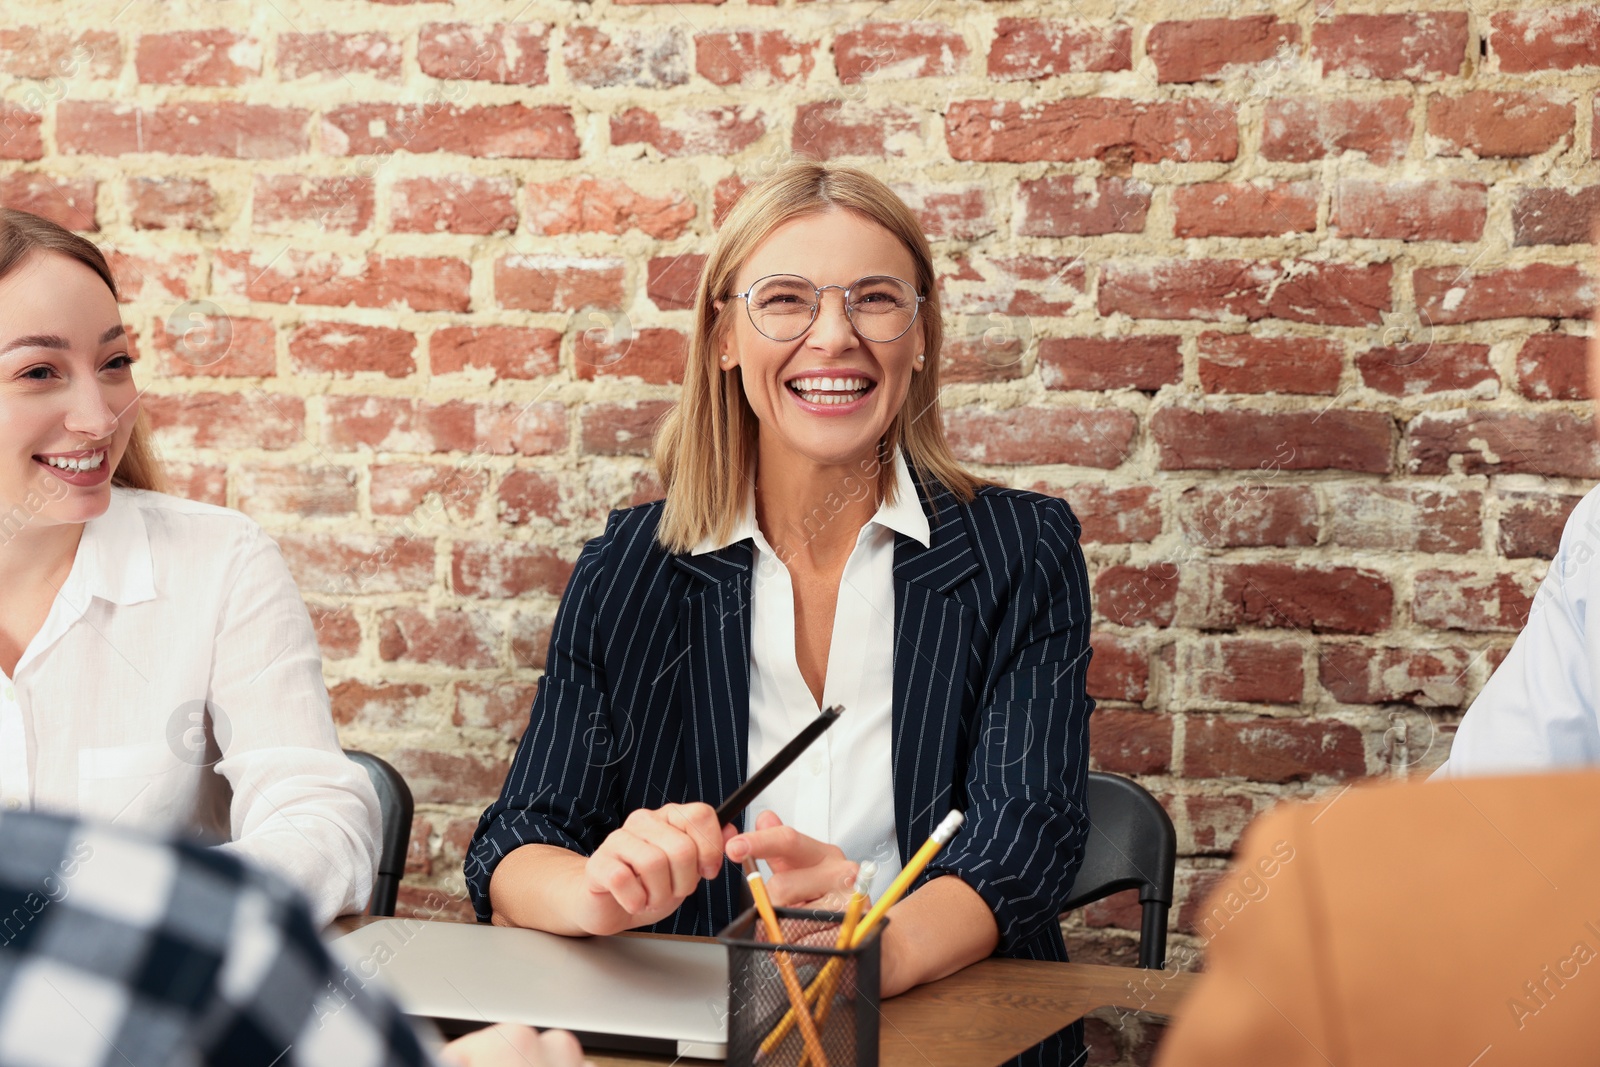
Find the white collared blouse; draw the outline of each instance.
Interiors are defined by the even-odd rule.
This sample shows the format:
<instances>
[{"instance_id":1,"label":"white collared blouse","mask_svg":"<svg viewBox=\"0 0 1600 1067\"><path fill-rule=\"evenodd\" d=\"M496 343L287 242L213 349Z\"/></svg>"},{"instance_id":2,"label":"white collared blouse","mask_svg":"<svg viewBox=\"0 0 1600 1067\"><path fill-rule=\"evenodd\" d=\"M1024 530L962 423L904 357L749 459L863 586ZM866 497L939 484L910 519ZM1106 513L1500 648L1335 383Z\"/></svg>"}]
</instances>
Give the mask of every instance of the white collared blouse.
<instances>
[{"instance_id":1,"label":"white collared blouse","mask_svg":"<svg viewBox=\"0 0 1600 1067\"><path fill-rule=\"evenodd\" d=\"M13 689L13 700L0 699L0 806L64 811L157 832L205 838L279 873L307 893L319 923L366 906L376 870L380 814L377 797L364 771L342 755L311 620L275 543L250 518L231 510L151 492L113 488L107 513L87 523L72 567L43 625L0 690Z\"/></svg>"},{"instance_id":2,"label":"white collared blouse","mask_svg":"<svg viewBox=\"0 0 1600 1067\"><path fill-rule=\"evenodd\" d=\"M1535 596L1527 621L1509 653L1476 697L1455 733L1449 759L1436 773L1439 777L1523 773L1600 764L1600 614L1590 620L1589 608L1600 607L1600 487L1584 496L1567 520L1557 552Z\"/></svg>"},{"instance_id":3,"label":"white collared blouse","mask_svg":"<svg viewBox=\"0 0 1600 1067\"><path fill-rule=\"evenodd\" d=\"M794 592L789 572L756 523L753 489L741 519L724 540L708 539L695 547L694 555L715 551L747 538L753 541L747 774L761 766L829 705L842 705L845 713L822 737L749 806L744 825L751 829L756 813L770 808L787 824L812 838L838 846L850 860L876 862L874 891L881 892L900 871L903 861L897 848L892 773L892 729L895 601L893 575L895 534L902 534L927 547L931 539L930 526L902 453L895 456L896 491L894 504L883 504L861 530L841 577L820 708L797 666ZM876 489L876 478L864 478L866 490Z\"/></svg>"}]
</instances>

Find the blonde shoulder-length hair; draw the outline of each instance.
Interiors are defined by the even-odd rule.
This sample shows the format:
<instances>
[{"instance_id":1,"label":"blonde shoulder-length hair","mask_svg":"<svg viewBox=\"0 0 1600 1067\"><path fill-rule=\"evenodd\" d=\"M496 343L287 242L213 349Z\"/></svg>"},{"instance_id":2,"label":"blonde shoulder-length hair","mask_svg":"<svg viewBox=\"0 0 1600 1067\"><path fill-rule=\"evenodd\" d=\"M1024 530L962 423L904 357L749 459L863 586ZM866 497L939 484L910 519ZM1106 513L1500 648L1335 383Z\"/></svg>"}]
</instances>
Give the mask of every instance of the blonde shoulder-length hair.
<instances>
[{"instance_id":1,"label":"blonde shoulder-length hair","mask_svg":"<svg viewBox=\"0 0 1600 1067\"><path fill-rule=\"evenodd\" d=\"M26 259L35 253L53 253L63 255L87 266L102 279L115 299L119 296L117 286L106 258L95 244L50 220L19 209L0 208L0 279L5 278L21 267ZM141 410L136 418L128 445L112 477L112 484L119 487L157 491L165 491L165 480L151 440L147 422Z\"/></svg>"},{"instance_id":2,"label":"blonde shoulder-length hair","mask_svg":"<svg viewBox=\"0 0 1600 1067\"><path fill-rule=\"evenodd\" d=\"M687 552L707 537L725 538L741 515L754 474L758 423L736 372L719 370L716 358L725 332L743 306L729 299L736 274L761 242L781 225L793 219L835 208L850 210L884 227L901 241L915 261L914 285L925 298L919 316L925 339L923 371L912 376L906 399L879 447L880 461L902 448L915 477L938 483L965 504L986 481L966 472L954 458L945 435L939 403L940 359L944 327L930 249L916 217L899 197L879 179L857 169L805 162L791 164L769 179L747 190L722 224L699 280L681 399L664 420L655 440L655 460L667 496L656 540L670 552ZM876 463L878 500L892 503L896 485L893 462Z\"/></svg>"}]
</instances>

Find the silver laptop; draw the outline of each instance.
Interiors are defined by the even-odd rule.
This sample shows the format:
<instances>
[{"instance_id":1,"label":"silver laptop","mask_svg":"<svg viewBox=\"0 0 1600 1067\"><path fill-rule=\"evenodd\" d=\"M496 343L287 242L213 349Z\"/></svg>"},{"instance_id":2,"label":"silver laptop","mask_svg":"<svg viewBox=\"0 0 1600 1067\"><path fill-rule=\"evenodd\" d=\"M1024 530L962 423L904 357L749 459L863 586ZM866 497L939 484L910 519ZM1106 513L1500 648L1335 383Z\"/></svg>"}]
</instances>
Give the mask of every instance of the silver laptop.
<instances>
[{"instance_id":1,"label":"silver laptop","mask_svg":"<svg viewBox=\"0 0 1600 1067\"><path fill-rule=\"evenodd\" d=\"M717 943L638 936L570 938L524 929L386 918L332 940L330 950L361 981L375 980L393 995L407 1014L434 1019L449 1036L489 1023L510 1022L574 1031L586 1047L719 1060L726 1058L728 982L727 948Z\"/></svg>"}]
</instances>

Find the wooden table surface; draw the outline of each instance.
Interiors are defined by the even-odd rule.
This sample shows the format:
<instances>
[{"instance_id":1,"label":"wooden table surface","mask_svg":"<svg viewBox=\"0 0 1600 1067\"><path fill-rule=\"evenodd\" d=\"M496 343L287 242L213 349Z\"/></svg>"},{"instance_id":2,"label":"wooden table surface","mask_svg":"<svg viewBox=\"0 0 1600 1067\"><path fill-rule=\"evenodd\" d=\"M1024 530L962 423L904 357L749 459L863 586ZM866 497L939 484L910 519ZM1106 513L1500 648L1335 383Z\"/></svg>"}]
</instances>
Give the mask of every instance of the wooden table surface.
<instances>
[{"instance_id":1,"label":"wooden table surface","mask_svg":"<svg viewBox=\"0 0 1600 1067\"><path fill-rule=\"evenodd\" d=\"M1196 974L1083 964L989 958L937 982L918 987L882 1004L883 1023L880 1032L880 1064L884 1067L982 1067L999 1064L1096 1008L1117 1007L1168 1016L1190 990ZM596 1067L625 1067L702 1062L632 1054L620 1055L594 1051L587 1054ZM370 916L346 916L336 921L332 929L342 934L376 920Z\"/></svg>"}]
</instances>

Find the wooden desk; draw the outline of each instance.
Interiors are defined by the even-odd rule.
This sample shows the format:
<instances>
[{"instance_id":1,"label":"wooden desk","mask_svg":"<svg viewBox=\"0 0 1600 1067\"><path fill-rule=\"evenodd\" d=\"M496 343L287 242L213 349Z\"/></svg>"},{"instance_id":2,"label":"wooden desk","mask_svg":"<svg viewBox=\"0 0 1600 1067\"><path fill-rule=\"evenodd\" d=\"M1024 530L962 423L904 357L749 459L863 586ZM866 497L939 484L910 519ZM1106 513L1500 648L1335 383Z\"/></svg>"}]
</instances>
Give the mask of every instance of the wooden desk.
<instances>
[{"instance_id":1,"label":"wooden desk","mask_svg":"<svg viewBox=\"0 0 1600 1067\"><path fill-rule=\"evenodd\" d=\"M1096 1008L1117 1007L1169 1015L1189 991L1197 975L1075 963L1060 963L990 958L944 979L912 990L882 1004L883 1023L880 1032L880 1064L884 1067L984 1067L999 1064ZM640 1055L613 1055L591 1052L587 1055L597 1067L640 1067L701 1062ZM342 934L376 920L369 916L347 916L336 921L333 928Z\"/></svg>"}]
</instances>

